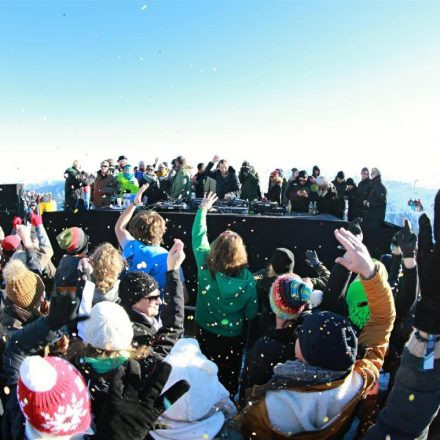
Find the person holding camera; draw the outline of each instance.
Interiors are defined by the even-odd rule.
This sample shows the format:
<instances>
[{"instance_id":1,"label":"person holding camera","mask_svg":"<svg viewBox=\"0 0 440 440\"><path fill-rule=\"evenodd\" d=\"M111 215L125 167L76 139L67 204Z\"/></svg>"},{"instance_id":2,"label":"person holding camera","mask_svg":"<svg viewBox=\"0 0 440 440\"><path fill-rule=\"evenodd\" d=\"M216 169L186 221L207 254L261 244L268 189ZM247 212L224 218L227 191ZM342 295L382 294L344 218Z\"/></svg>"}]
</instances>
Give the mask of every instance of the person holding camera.
<instances>
[{"instance_id":1,"label":"person holding camera","mask_svg":"<svg viewBox=\"0 0 440 440\"><path fill-rule=\"evenodd\" d=\"M250 165L248 161L244 161L240 170L239 175L239 179L241 186L240 198L244 200L252 201L261 199L261 192L259 182L259 177L253 166Z\"/></svg>"}]
</instances>

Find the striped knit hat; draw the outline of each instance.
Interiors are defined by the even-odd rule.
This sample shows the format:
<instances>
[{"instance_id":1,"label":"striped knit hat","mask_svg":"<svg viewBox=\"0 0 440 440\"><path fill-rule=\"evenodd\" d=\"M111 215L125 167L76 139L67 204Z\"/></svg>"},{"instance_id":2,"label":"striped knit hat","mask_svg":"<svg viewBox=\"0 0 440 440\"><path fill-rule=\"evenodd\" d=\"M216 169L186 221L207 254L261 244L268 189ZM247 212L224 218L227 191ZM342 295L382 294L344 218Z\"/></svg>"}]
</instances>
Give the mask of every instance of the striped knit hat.
<instances>
[{"instance_id":1,"label":"striped knit hat","mask_svg":"<svg viewBox=\"0 0 440 440\"><path fill-rule=\"evenodd\" d=\"M310 300L312 293L312 289L307 285L298 279L297 276L290 274L286 274L278 277L272 285L269 295L269 297L271 308L277 317L285 320L294 319L305 309Z\"/></svg>"},{"instance_id":2,"label":"striped knit hat","mask_svg":"<svg viewBox=\"0 0 440 440\"><path fill-rule=\"evenodd\" d=\"M61 249L65 249L68 254L73 255L82 253L87 252L88 242L88 237L81 228L76 227L72 227L65 230L58 234L56 238Z\"/></svg>"},{"instance_id":3,"label":"striped knit hat","mask_svg":"<svg viewBox=\"0 0 440 440\"><path fill-rule=\"evenodd\" d=\"M20 407L28 423L40 433L66 437L85 432L91 425L91 404L87 386L83 377L70 363L60 357L46 357L32 356L24 359L20 367L20 375L17 386L17 396Z\"/></svg>"}]
</instances>

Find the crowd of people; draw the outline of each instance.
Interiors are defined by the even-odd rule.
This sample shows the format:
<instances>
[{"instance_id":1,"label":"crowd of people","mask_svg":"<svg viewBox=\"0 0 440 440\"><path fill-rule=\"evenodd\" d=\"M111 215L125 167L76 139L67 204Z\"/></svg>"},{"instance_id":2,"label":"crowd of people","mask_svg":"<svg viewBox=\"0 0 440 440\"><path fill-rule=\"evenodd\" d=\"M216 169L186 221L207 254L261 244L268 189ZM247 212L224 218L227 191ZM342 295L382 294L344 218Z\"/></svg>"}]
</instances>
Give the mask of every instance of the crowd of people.
<instances>
[{"instance_id":1,"label":"crowd of people","mask_svg":"<svg viewBox=\"0 0 440 440\"><path fill-rule=\"evenodd\" d=\"M332 268L319 260L319 249L309 249L305 255L297 255L293 249L279 248L268 257L269 265L254 273L249 268L246 244L238 233L227 229L211 242L208 238L207 215L219 198L243 188L247 174L255 175L247 163L239 178L223 177L230 170L224 161L213 172L214 160L199 175L212 180L217 191L204 194L192 226L192 251L177 238L169 251L162 246L167 223L157 211L137 210L157 176L154 165L149 174L141 168L132 203L121 213L114 229L119 248L104 242L91 249L86 232L77 226L60 232L51 244L40 215L31 208L28 225L16 216L10 235L1 234L0 384L2 439L210 439L338 439L419 439L439 436L437 417L440 374L440 296L440 191L436 195L433 226L425 213L420 217L418 237L407 220L393 238L391 252L373 261L363 241L362 222L358 217L333 232L341 251ZM185 329L185 276L181 267L187 253L193 251L197 266L196 330L192 338ZM302 170L286 184L288 198L293 190L291 203L302 203L311 186L323 179L315 166L312 182ZM121 191L124 180L133 183L123 157L121 172L115 177L104 160L100 177L109 179L100 188ZM183 157L178 157L176 177L169 187L191 192L195 181ZM365 168L359 194L369 183L368 199L354 207L376 208L371 199L376 190ZM310 278L296 272L296 261L303 258L317 276ZM351 185L341 171L332 185L336 194ZM55 244L65 253L56 266L52 262ZM390 375L386 387L379 387L380 374ZM84 186L97 184L88 177L80 178ZM372 180L381 177L377 169L372 169Z\"/></svg>"},{"instance_id":2,"label":"crowd of people","mask_svg":"<svg viewBox=\"0 0 440 440\"><path fill-rule=\"evenodd\" d=\"M195 172L183 156L179 156L171 161L171 165L156 159L153 164L147 166L143 160L135 167L129 164L126 156L121 155L116 162L111 159L101 161L100 170L93 174L82 171L78 161L65 171L65 210L72 211L93 208L103 208L114 204L126 194L136 194L142 185L148 183L144 200L150 205L160 201L169 200L177 201L203 197L206 192L214 192L221 199L238 198L249 201L268 201L283 205L293 212L309 212L312 205L318 213L330 214L343 219L345 213L350 221L358 217L372 223L379 224L384 220L387 201L387 191L381 180L381 172L376 168L362 168L360 181L357 185L352 177L346 178L343 171L339 171L333 180L322 176L319 166L314 166L310 175L304 170L292 168L289 178L281 168L271 171L266 193L262 192L258 173L248 161L243 162L238 174L227 160L214 156L208 164L199 163Z\"/></svg>"}]
</instances>

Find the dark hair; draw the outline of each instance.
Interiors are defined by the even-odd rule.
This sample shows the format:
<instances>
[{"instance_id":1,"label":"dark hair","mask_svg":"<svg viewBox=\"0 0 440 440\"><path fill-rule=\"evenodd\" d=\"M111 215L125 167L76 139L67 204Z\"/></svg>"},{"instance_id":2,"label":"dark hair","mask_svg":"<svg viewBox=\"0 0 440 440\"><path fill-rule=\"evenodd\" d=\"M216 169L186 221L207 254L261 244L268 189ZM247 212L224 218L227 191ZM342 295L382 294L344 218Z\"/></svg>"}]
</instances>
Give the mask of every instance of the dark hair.
<instances>
[{"instance_id":1,"label":"dark hair","mask_svg":"<svg viewBox=\"0 0 440 440\"><path fill-rule=\"evenodd\" d=\"M206 165L204 163L200 163L197 165L197 169L199 170L201 169Z\"/></svg>"},{"instance_id":2,"label":"dark hair","mask_svg":"<svg viewBox=\"0 0 440 440\"><path fill-rule=\"evenodd\" d=\"M338 178L341 179L345 179L345 175L343 171L338 171L337 175L336 176L337 180Z\"/></svg>"},{"instance_id":3,"label":"dark hair","mask_svg":"<svg viewBox=\"0 0 440 440\"><path fill-rule=\"evenodd\" d=\"M298 178L303 178L307 179L308 175L306 171L305 170L301 170L303 171L300 171L297 178L300 179Z\"/></svg>"},{"instance_id":4,"label":"dark hair","mask_svg":"<svg viewBox=\"0 0 440 440\"><path fill-rule=\"evenodd\" d=\"M176 163L178 163L182 165L186 165L186 160L183 156L179 156L175 159Z\"/></svg>"},{"instance_id":5,"label":"dark hair","mask_svg":"<svg viewBox=\"0 0 440 440\"><path fill-rule=\"evenodd\" d=\"M367 167L363 167L361 171L361 172L365 172L365 171L369 172L369 169Z\"/></svg>"},{"instance_id":6,"label":"dark hair","mask_svg":"<svg viewBox=\"0 0 440 440\"><path fill-rule=\"evenodd\" d=\"M224 165L228 166L228 161L225 159L221 159L218 163L218 165L224 164Z\"/></svg>"}]
</instances>

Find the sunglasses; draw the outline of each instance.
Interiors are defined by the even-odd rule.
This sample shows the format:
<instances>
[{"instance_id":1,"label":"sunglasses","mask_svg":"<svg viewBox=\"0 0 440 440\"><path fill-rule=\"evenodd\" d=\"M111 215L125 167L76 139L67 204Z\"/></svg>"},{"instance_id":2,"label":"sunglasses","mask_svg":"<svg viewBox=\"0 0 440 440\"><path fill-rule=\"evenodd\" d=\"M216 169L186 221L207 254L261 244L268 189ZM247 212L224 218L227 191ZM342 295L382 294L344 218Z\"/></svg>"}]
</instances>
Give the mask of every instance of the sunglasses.
<instances>
[{"instance_id":1,"label":"sunglasses","mask_svg":"<svg viewBox=\"0 0 440 440\"><path fill-rule=\"evenodd\" d=\"M160 299L160 295L156 295L152 296L149 296L145 299L148 299L150 301L158 301Z\"/></svg>"},{"instance_id":2,"label":"sunglasses","mask_svg":"<svg viewBox=\"0 0 440 440\"><path fill-rule=\"evenodd\" d=\"M108 168L108 165L102 165L99 167L104 168Z\"/></svg>"}]
</instances>

